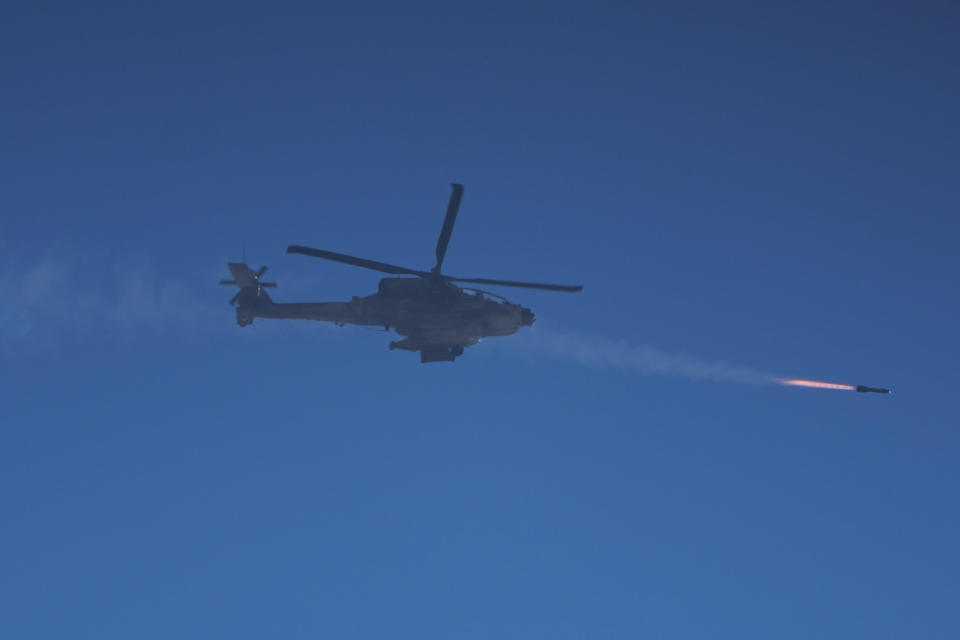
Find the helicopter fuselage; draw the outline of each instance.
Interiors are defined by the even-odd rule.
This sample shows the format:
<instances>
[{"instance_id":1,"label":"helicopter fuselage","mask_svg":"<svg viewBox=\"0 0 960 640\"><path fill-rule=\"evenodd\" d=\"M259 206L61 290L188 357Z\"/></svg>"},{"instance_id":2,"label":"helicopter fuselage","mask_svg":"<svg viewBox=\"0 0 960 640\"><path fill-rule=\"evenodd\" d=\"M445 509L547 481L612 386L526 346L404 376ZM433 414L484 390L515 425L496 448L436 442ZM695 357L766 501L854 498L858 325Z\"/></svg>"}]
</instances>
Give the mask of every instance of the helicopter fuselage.
<instances>
[{"instance_id":1,"label":"helicopter fuselage","mask_svg":"<svg viewBox=\"0 0 960 640\"><path fill-rule=\"evenodd\" d=\"M462 288L440 279L414 278L383 278L376 293L363 297L354 297L350 302L275 303L267 296L254 290L240 297L237 312L237 321L240 326L248 326L256 318L297 319L330 322L340 325L378 326L393 330L406 339L390 343L390 348L421 352L423 362L451 361L463 353L463 349L473 345L486 337L511 335L524 326L531 326L535 319L532 311L498 296L474 289Z\"/></svg>"}]
</instances>

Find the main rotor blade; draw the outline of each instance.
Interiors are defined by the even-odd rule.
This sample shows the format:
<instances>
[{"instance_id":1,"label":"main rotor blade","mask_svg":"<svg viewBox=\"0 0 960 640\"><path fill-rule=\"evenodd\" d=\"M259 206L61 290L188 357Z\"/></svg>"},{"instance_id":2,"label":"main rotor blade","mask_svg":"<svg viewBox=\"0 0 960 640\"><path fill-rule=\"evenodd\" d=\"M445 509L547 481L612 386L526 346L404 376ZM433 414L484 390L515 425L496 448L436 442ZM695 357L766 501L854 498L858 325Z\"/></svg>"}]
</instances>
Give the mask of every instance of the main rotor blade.
<instances>
[{"instance_id":1,"label":"main rotor blade","mask_svg":"<svg viewBox=\"0 0 960 640\"><path fill-rule=\"evenodd\" d=\"M334 252L294 245L287 247L287 254L294 253L334 261L387 273L401 275L415 275L428 278L429 273L371 260L364 259Z\"/></svg>"},{"instance_id":2,"label":"main rotor blade","mask_svg":"<svg viewBox=\"0 0 960 640\"><path fill-rule=\"evenodd\" d=\"M437 260L436 265L433 269L434 273L439 273L442 265L456 219L464 191L463 185L455 183L451 185L452 191L444 221L438 241L436 249L436 254Z\"/></svg>"},{"instance_id":3,"label":"main rotor blade","mask_svg":"<svg viewBox=\"0 0 960 640\"><path fill-rule=\"evenodd\" d=\"M464 278L448 277L447 279L451 281L458 282L490 285L534 289L562 292L574 293L579 292L583 289L583 285L564 285L520 282L488 279L474 278Z\"/></svg>"}]
</instances>

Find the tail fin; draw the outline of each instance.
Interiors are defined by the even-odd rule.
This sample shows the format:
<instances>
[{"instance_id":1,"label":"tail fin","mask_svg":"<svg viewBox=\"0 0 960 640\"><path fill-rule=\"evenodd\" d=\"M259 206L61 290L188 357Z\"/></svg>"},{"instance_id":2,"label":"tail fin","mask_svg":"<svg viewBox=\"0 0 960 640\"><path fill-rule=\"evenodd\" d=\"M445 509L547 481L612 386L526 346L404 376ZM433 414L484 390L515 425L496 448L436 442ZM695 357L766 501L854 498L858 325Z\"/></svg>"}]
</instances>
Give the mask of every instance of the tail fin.
<instances>
[{"instance_id":1,"label":"tail fin","mask_svg":"<svg viewBox=\"0 0 960 640\"><path fill-rule=\"evenodd\" d=\"M274 282L261 282L260 278L267 270L267 266L262 266L256 273L245 263L228 263L228 267L233 275L233 280L221 280L219 284L229 286L237 286L241 289L230 301L231 305L239 303L243 306L254 306L260 304L272 304L272 300L263 289L268 288L274 288L278 285Z\"/></svg>"}]
</instances>

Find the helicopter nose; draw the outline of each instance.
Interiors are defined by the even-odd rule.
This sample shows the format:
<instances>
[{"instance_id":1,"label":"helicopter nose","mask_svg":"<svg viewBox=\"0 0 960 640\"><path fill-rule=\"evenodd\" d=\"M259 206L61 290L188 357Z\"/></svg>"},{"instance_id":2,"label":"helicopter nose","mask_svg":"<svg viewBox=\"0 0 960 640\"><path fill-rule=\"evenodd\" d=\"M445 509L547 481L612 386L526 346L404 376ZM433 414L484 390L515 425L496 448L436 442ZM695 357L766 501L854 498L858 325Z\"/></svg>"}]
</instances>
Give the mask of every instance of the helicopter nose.
<instances>
[{"instance_id":1,"label":"helicopter nose","mask_svg":"<svg viewBox=\"0 0 960 640\"><path fill-rule=\"evenodd\" d=\"M535 316L531 310L524 308L521 312L521 319L523 326L532 326L535 321Z\"/></svg>"}]
</instances>

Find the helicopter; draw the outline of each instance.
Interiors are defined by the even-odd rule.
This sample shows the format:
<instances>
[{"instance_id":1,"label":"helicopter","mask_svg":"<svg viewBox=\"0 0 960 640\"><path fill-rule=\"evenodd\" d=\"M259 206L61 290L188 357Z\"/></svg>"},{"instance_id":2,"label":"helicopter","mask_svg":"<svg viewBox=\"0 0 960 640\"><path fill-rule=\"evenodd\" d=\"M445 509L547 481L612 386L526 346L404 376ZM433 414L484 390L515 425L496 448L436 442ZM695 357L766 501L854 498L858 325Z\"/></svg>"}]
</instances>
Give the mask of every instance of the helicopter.
<instances>
[{"instance_id":1,"label":"helicopter","mask_svg":"<svg viewBox=\"0 0 960 640\"><path fill-rule=\"evenodd\" d=\"M220 285L237 286L240 290L229 302L236 307L237 324L242 327L251 325L255 318L296 319L331 322L340 326L348 325L375 326L393 330L404 339L390 342L389 348L420 353L421 363L452 362L464 353L464 349L487 337L512 335L522 327L532 326L536 320L533 312L500 296L481 289L459 286L455 283L488 285L572 293L582 291L582 285L562 285L477 278L461 278L443 274L441 270L464 192L463 185L454 183L436 248L436 263L429 272L298 245L289 245L286 253L304 255L373 270L397 276L416 276L381 278L377 293L363 297L355 296L348 302L278 303L273 301L264 289L277 287L276 282L261 282L267 266L255 271L245 263L227 263L233 279L220 281Z\"/></svg>"}]
</instances>

